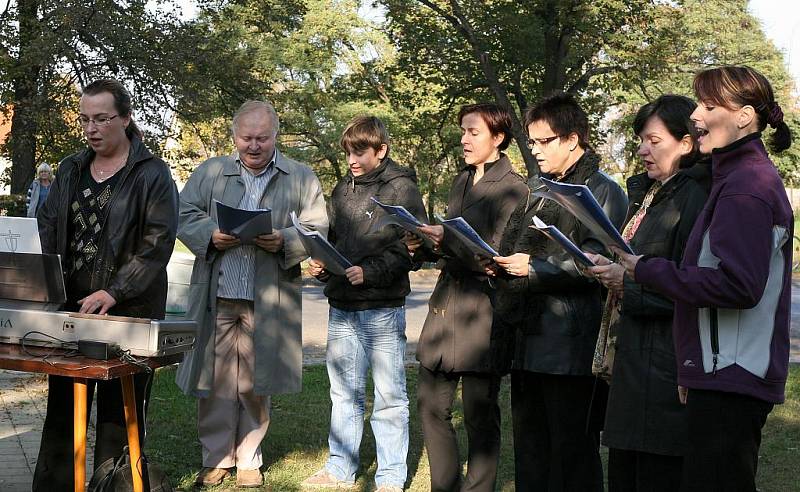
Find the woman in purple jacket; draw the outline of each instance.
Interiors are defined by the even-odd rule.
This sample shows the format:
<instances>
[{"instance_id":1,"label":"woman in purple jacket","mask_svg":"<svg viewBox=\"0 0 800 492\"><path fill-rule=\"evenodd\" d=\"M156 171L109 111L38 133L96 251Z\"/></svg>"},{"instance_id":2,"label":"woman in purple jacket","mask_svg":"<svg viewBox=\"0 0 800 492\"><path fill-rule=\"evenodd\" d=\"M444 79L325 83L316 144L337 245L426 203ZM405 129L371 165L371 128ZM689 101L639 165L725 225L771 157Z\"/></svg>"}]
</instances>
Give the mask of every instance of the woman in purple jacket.
<instances>
[{"instance_id":1,"label":"woman in purple jacket","mask_svg":"<svg viewBox=\"0 0 800 492\"><path fill-rule=\"evenodd\" d=\"M700 152L711 154L713 181L709 198L688 239L682 262L617 252L628 273L637 282L658 291L676 301L673 330L678 368L678 389L681 401L686 404L690 448L685 456L681 491L754 491L761 430L774 404L783 403L788 367L793 216L781 179L761 140L761 132L769 125L776 129L771 142L773 151L780 152L791 145L791 134L767 79L749 67L723 67L700 72L693 82L699 105L691 117L698 131Z\"/></svg>"}]
</instances>

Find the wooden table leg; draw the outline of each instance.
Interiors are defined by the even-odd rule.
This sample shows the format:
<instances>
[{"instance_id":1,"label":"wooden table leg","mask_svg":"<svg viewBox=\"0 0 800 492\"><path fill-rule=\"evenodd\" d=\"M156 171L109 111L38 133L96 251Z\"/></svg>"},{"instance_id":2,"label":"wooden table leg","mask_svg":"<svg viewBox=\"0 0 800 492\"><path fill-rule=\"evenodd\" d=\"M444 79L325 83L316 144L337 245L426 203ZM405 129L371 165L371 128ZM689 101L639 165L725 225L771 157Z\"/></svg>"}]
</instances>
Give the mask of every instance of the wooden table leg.
<instances>
[{"instance_id":1,"label":"wooden table leg","mask_svg":"<svg viewBox=\"0 0 800 492\"><path fill-rule=\"evenodd\" d=\"M128 443L132 474L133 474L133 486L134 492L144 492L141 463L140 459L141 455L137 417L135 393L133 381L133 375L130 375L121 377L126 425L127 429Z\"/></svg>"},{"instance_id":2,"label":"wooden table leg","mask_svg":"<svg viewBox=\"0 0 800 492\"><path fill-rule=\"evenodd\" d=\"M86 443L87 407L86 403L87 393L87 379L83 378L73 378L73 396L74 400L73 409L73 425L74 433L73 440L74 462L74 492L85 492L86 474L85 468L86 464Z\"/></svg>"}]
</instances>

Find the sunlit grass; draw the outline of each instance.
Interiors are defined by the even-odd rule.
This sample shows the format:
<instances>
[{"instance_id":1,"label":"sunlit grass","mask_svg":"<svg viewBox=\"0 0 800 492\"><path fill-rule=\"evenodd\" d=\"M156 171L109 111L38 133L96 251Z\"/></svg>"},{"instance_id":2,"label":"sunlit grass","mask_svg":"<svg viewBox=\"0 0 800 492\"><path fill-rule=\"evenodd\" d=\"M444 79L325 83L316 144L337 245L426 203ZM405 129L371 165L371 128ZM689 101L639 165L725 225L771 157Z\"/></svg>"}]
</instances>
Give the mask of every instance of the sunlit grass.
<instances>
[{"instance_id":1,"label":"sunlit grass","mask_svg":"<svg viewBox=\"0 0 800 492\"><path fill-rule=\"evenodd\" d=\"M294 395L282 395L274 398L270 430L262 446L267 473L267 484L275 491L298 491L300 482L320 468L326 459L330 409L327 374L324 365L304 368L304 392ZM189 490L196 474L201 467L201 448L197 440L195 400L180 393L174 383L175 368L164 368L157 373L152 394L146 450L152 461L159 464L178 487ZM800 480L795 472L800 451L800 366L793 366L787 388L787 403L775 407L764 429L759 468L758 485L761 492L800 491ZM407 372L411 415L409 466L409 491L429 491L429 471L416 410L416 368L410 367ZM513 449L508 384L505 380L500 396L503 413L503 441L498 479L498 491L513 491ZM366 492L374 489L373 479L376 470L374 438L366 421L361 447L362 467L358 474L359 490ZM453 421L459 432L463 460L467 448L459 399ZM230 479L212 491L232 490L236 480ZM371 409L368 405L367 420Z\"/></svg>"}]
</instances>

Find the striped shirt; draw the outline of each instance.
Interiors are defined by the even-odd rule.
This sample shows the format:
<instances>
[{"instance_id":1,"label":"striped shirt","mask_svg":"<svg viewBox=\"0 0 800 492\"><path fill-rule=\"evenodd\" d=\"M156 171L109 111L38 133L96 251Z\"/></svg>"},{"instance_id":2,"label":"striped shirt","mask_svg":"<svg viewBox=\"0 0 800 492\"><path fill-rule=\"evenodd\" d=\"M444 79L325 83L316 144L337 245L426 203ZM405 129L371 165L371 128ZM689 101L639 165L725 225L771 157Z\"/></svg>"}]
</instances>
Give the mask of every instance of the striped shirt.
<instances>
[{"instance_id":1,"label":"striped shirt","mask_svg":"<svg viewBox=\"0 0 800 492\"><path fill-rule=\"evenodd\" d=\"M220 261L220 272L217 296L228 299L235 299L254 300L254 279L256 256L258 247L254 245L242 245L227 250ZM242 210L254 210L262 208L260 202L269 183L275 172L275 157L259 174L254 175L243 166L237 155L236 160L240 167L240 174L245 186L245 192L238 206Z\"/></svg>"}]
</instances>

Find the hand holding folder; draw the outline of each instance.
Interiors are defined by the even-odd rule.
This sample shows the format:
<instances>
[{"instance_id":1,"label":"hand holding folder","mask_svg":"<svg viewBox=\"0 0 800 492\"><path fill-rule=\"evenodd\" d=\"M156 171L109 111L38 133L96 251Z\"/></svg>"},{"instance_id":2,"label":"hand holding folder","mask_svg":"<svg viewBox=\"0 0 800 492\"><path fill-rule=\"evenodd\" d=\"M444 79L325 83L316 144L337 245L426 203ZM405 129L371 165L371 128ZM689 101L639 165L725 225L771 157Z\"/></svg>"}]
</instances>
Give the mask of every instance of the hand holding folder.
<instances>
[{"instance_id":1,"label":"hand holding folder","mask_svg":"<svg viewBox=\"0 0 800 492\"><path fill-rule=\"evenodd\" d=\"M446 229L452 233L468 249L477 256L485 258L492 258L500 254L490 245L483 240L480 236L462 217L458 217L446 219L438 215L436 217Z\"/></svg>"},{"instance_id":2,"label":"hand holding folder","mask_svg":"<svg viewBox=\"0 0 800 492\"><path fill-rule=\"evenodd\" d=\"M294 228L298 231L300 239L310 257L323 264L325 269L330 273L336 275L345 275L345 270L353 266L351 262L334 248L318 231L309 230L300 223L295 213L291 211L290 216Z\"/></svg>"},{"instance_id":3,"label":"hand holding folder","mask_svg":"<svg viewBox=\"0 0 800 492\"><path fill-rule=\"evenodd\" d=\"M214 199L214 204L216 208L218 225L221 232L239 238L242 244L254 244L254 239L259 236L272 233L271 209L246 210L228 206Z\"/></svg>"},{"instance_id":4,"label":"hand holding folder","mask_svg":"<svg viewBox=\"0 0 800 492\"><path fill-rule=\"evenodd\" d=\"M541 219L534 215L532 219L533 224L529 227L533 228L541 232L551 240L557 243L577 262L582 266L587 267L595 266L595 263L581 251L579 247L576 245L555 226L545 224Z\"/></svg>"}]
</instances>

